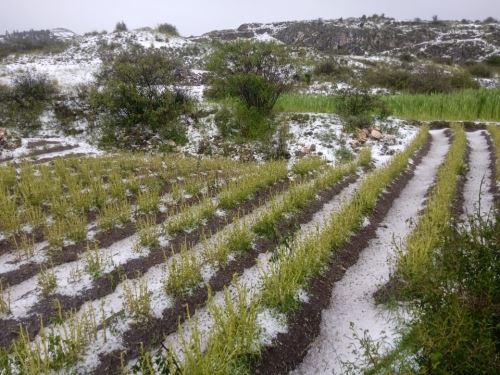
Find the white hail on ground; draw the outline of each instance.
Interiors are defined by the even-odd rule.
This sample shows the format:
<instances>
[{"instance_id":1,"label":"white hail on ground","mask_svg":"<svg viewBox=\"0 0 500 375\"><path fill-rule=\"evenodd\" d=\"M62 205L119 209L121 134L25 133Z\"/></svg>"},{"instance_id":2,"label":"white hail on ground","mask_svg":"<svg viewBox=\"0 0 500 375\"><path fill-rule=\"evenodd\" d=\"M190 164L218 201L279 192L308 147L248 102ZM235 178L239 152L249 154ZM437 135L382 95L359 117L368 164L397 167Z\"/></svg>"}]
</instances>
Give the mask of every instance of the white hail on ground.
<instances>
[{"instance_id":1,"label":"white hail on ground","mask_svg":"<svg viewBox=\"0 0 500 375\"><path fill-rule=\"evenodd\" d=\"M489 168L490 164L490 153L488 149L488 144L482 129L478 131L470 132L466 133L468 144L470 148L469 169L467 175L467 179L464 188L464 213L463 218L467 215L479 213L482 217L486 217L490 212L493 207L493 196L490 191L491 181L491 172Z\"/></svg>"}]
</instances>

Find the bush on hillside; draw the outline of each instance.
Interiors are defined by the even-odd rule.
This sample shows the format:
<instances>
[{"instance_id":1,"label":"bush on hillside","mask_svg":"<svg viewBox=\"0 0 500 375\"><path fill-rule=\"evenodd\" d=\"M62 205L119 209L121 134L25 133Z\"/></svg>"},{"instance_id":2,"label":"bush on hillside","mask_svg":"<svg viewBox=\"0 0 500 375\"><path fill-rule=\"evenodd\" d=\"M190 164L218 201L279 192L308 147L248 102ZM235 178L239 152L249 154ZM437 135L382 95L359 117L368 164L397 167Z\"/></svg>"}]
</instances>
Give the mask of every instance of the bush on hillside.
<instances>
[{"instance_id":1,"label":"bush on hillside","mask_svg":"<svg viewBox=\"0 0 500 375\"><path fill-rule=\"evenodd\" d=\"M116 24L114 32L124 32L128 31L127 25L126 25L124 21L121 21Z\"/></svg>"},{"instance_id":2,"label":"bush on hillside","mask_svg":"<svg viewBox=\"0 0 500 375\"><path fill-rule=\"evenodd\" d=\"M215 97L222 98L228 96L237 98L248 107L253 107L264 113L270 112L280 95L288 89L293 75L289 62L289 56L284 46L276 43L255 42L247 40L241 40L233 42L216 44L215 51L210 58L207 67L213 74L211 95Z\"/></svg>"},{"instance_id":3,"label":"bush on hillside","mask_svg":"<svg viewBox=\"0 0 500 375\"><path fill-rule=\"evenodd\" d=\"M353 73L351 69L345 64L342 64L334 60L327 60L317 64L314 68L313 73L317 76L322 76L333 77L339 80L346 80L351 77L352 77Z\"/></svg>"},{"instance_id":4,"label":"bush on hillside","mask_svg":"<svg viewBox=\"0 0 500 375\"><path fill-rule=\"evenodd\" d=\"M243 138L261 138L269 134L273 123L271 112L277 100L289 87L295 73L292 69L289 60L289 54L284 46L276 43L268 43L245 40L239 40L234 42L216 44L215 51L210 58L207 67L212 73L211 83L212 87L207 94L212 97L220 100L226 98L223 108L216 118L217 123L222 134L229 135L236 135Z\"/></svg>"},{"instance_id":5,"label":"bush on hillside","mask_svg":"<svg viewBox=\"0 0 500 375\"><path fill-rule=\"evenodd\" d=\"M157 31L164 34L171 36L179 36L179 34L177 28L173 25L167 23L163 23L157 26Z\"/></svg>"},{"instance_id":6,"label":"bush on hillside","mask_svg":"<svg viewBox=\"0 0 500 375\"><path fill-rule=\"evenodd\" d=\"M371 95L366 89L352 89L348 90L343 90L339 95L337 107L337 111L342 117L344 121L344 126L347 131L351 132L358 128L364 128L372 125L374 118L383 119L390 115L390 112L384 101L382 101L377 95Z\"/></svg>"},{"instance_id":7,"label":"bush on hillside","mask_svg":"<svg viewBox=\"0 0 500 375\"><path fill-rule=\"evenodd\" d=\"M489 65L493 66L500 67L500 55L492 55L487 58L486 58L485 62Z\"/></svg>"},{"instance_id":8,"label":"bush on hillside","mask_svg":"<svg viewBox=\"0 0 500 375\"><path fill-rule=\"evenodd\" d=\"M493 68L490 66L484 63L470 63L466 65L466 69L472 76L480 78L491 78L493 75Z\"/></svg>"},{"instance_id":9,"label":"bush on hillside","mask_svg":"<svg viewBox=\"0 0 500 375\"><path fill-rule=\"evenodd\" d=\"M58 89L56 83L50 80L46 75L29 72L25 72L17 75L14 79L11 87L4 86L0 90L0 127L15 127L24 132L27 133L41 126L40 117L53 101L58 93Z\"/></svg>"},{"instance_id":10,"label":"bush on hillside","mask_svg":"<svg viewBox=\"0 0 500 375\"><path fill-rule=\"evenodd\" d=\"M90 93L90 102L95 111L99 114L99 123L103 133L102 142L127 147L138 142L134 137L142 137L145 144L152 138L170 139L179 142L185 141L185 130L178 119L181 115L190 113L192 109L192 102L188 96L173 87L182 67L180 62L157 50L145 50L139 47L118 54L110 64L105 64L97 77L98 87L92 89Z\"/></svg>"},{"instance_id":11,"label":"bush on hillside","mask_svg":"<svg viewBox=\"0 0 500 375\"><path fill-rule=\"evenodd\" d=\"M426 65L414 71L407 70L407 69L388 66L382 66L365 71L363 79L368 85L382 87L395 90L413 93L430 93L449 92L456 90L471 88L478 88L478 85L467 71L455 69L451 69L447 71L442 68L435 65Z\"/></svg>"},{"instance_id":12,"label":"bush on hillside","mask_svg":"<svg viewBox=\"0 0 500 375\"><path fill-rule=\"evenodd\" d=\"M32 52L37 51L45 53L56 53L64 51L68 46L69 44L59 39L49 30L30 30L28 31L7 33L3 35L3 39L0 45L0 58L5 57L11 54Z\"/></svg>"}]
</instances>

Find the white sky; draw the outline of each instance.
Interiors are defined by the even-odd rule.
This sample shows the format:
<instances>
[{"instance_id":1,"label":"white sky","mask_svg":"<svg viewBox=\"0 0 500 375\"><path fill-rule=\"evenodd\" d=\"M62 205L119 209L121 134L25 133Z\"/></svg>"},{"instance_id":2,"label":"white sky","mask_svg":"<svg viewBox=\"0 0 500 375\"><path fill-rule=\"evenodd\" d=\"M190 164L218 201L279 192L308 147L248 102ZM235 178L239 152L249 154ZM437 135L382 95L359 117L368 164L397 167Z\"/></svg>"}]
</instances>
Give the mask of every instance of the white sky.
<instances>
[{"instance_id":1,"label":"white sky","mask_svg":"<svg viewBox=\"0 0 500 375\"><path fill-rule=\"evenodd\" d=\"M416 17L429 20L435 13L441 19L483 19L490 16L500 19L500 0L272 0L142 0L138 1L128 0L0 0L0 35L6 31L65 27L79 33L95 30L112 30L117 21L124 20L130 29L145 26L154 26L164 21L176 25L182 35L198 35L215 29L234 28L243 23L252 22L265 22L322 18L325 19L386 13L386 15L400 19L412 19Z\"/></svg>"}]
</instances>

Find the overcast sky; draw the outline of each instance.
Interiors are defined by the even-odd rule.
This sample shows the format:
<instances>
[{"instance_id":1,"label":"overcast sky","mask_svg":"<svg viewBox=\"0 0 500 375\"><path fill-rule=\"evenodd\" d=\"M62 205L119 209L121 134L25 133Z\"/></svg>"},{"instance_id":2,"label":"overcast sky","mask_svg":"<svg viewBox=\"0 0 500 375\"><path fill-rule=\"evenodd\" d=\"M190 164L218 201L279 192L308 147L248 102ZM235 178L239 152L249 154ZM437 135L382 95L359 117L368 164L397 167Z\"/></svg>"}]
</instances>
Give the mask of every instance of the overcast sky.
<instances>
[{"instance_id":1,"label":"overcast sky","mask_svg":"<svg viewBox=\"0 0 500 375\"><path fill-rule=\"evenodd\" d=\"M243 0L97 0L0 0L0 34L6 31L65 27L79 33L95 30L112 30L117 21L124 20L130 29L145 26L154 26L164 21L176 25L183 36L198 35L215 29L234 28L245 22L265 22L324 18L324 19L385 13L386 15L400 19L412 19L416 17L429 20L435 13L441 19L483 19L490 16L500 19L500 0Z\"/></svg>"}]
</instances>

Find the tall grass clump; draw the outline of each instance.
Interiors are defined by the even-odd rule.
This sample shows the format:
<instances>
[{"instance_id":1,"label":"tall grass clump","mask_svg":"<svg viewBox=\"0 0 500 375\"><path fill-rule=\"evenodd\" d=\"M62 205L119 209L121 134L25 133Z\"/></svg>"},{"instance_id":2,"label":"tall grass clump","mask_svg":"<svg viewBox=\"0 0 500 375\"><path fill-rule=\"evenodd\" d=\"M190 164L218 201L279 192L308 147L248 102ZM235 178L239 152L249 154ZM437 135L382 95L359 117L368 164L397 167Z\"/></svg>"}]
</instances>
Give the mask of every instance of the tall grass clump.
<instances>
[{"instance_id":1,"label":"tall grass clump","mask_svg":"<svg viewBox=\"0 0 500 375\"><path fill-rule=\"evenodd\" d=\"M489 121L500 121L500 89L470 89L450 93L428 94L420 94L416 95L406 94L391 96L384 98L387 104L392 110L395 116L405 118L420 120L442 120L457 121L461 120L468 121L482 120Z\"/></svg>"},{"instance_id":2,"label":"tall grass clump","mask_svg":"<svg viewBox=\"0 0 500 375\"><path fill-rule=\"evenodd\" d=\"M454 125L454 139L452 144L443 164L438 171L436 183L432 191L423 214L420 218L416 227L407 239L406 250L405 254L398 260L398 269L404 278L412 278L410 279L425 277L431 256L433 251L439 242L443 232L452 217L451 206L456 195L457 183L460 174L464 172L465 165L464 160L467 141L463 127Z\"/></svg>"}]
</instances>

